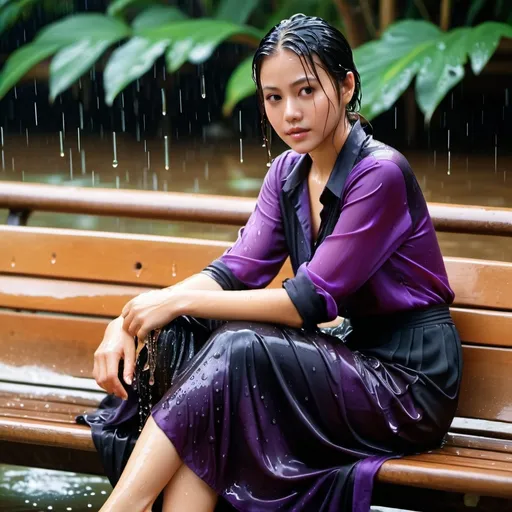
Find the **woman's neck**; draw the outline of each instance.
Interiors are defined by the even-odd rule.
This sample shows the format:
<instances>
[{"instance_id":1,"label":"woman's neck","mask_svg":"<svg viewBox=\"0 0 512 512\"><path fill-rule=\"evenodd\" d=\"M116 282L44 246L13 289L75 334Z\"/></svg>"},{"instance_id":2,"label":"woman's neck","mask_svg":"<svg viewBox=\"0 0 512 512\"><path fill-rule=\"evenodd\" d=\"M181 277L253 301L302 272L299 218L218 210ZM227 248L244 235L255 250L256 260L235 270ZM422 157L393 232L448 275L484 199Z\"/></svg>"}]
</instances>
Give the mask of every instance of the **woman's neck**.
<instances>
[{"instance_id":1,"label":"woman's neck","mask_svg":"<svg viewBox=\"0 0 512 512\"><path fill-rule=\"evenodd\" d=\"M351 129L351 125L347 117L344 117L337 127L333 135L328 136L316 149L309 153L312 160L311 176L314 181L325 183L327 182L334 166L336 160L347 139Z\"/></svg>"}]
</instances>

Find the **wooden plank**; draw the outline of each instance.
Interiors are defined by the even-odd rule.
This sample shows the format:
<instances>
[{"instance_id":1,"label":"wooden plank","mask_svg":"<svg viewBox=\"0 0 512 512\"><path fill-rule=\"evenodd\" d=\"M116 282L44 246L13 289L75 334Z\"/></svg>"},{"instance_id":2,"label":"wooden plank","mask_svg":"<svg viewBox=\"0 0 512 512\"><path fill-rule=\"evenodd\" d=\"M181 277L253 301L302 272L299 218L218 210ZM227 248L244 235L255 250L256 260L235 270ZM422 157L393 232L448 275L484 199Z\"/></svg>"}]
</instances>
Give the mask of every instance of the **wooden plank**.
<instances>
[{"instance_id":1,"label":"wooden plank","mask_svg":"<svg viewBox=\"0 0 512 512\"><path fill-rule=\"evenodd\" d=\"M16 366L32 366L49 369L59 373L79 377L92 377L92 372L94 352L101 341L108 321L105 319L82 318L51 314L46 315L26 313L15 313L7 311L0 311L0 363ZM45 374L41 373L41 384L45 383Z\"/></svg>"},{"instance_id":2,"label":"wooden plank","mask_svg":"<svg viewBox=\"0 0 512 512\"><path fill-rule=\"evenodd\" d=\"M104 316L110 318L114 318L120 314L125 304L135 296L154 288L149 287L118 285L65 280L6 275L0 275L0 306L14 309L63 313L71 313L82 315Z\"/></svg>"},{"instance_id":3,"label":"wooden plank","mask_svg":"<svg viewBox=\"0 0 512 512\"><path fill-rule=\"evenodd\" d=\"M0 226L0 236L3 242L3 249L0 253L0 272L9 275L19 275L110 283L126 284L140 286L164 287L175 284L200 271L221 255L231 244L226 242L158 236L81 231L75 230ZM283 280L293 274L287 264L273 285L280 287Z\"/></svg>"},{"instance_id":4,"label":"wooden plank","mask_svg":"<svg viewBox=\"0 0 512 512\"><path fill-rule=\"evenodd\" d=\"M498 439L491 437L487 437L479 435L471 435L452 432L448 432L445 437L445 441L450 445L456 447L474 449L494 451L498 451L506 453L512 453L512 442L506 442L502 439Z\"/></svg>"},{"instance_id":5,"label":"wooden plank","mask_svg":"<svg viewBox=\"0 0 512 512\"><path fill-rule=\"evenodd\" d=\"M0 208L18 209L99 215L107 215L154 219L189 221L222 224L229 224L241 226L246 223L255 206L255 198L183 193L71 187L42 184L5 182L0 189ZM427 203L436 230L452 232L512 236L512 209L508 208L470 205L461 205L438 203Z\"/></svg>"},{"instance_id":6,"label":"wooden plank","mask_svg":"<svg viewBox=\"0 0 512 512\"><path fill-rule=\"evenodd\" d=\"M485 469L416 461L404 458L385 462L377 475L377 480L383 483L395 484L464 493L472 493L485 496L503 497L508 499L512 498L512 472L490 469Z\"/></svg>"},{"instance_id":7,"label":"wooden plank","mask_svg":"<svg viewBox=\"0 0 512 512\"><path fill-rule=\"evenodd\" d=\"M512 350L486 347L465 346L463 354L464 366L457 416L507 422L512 422L512 402L510 398L510 393L512 389Z\"/></svg>"},{"instance_id":8,"label":"wooden plank","mask_svg":"<svg viewBox=\"0 0 512 512\"><path fill-rule=\"evenodd\" d=\"M53 422L40 420L35 420L24 418L10 418L4 417L0 419L0 441L7 441L21 443L36 444L69 449L89 451L95 451L89 427L80 425L64 425Z\"/></svg>"},{"instance_id":9,"label":"wooden plank","mask_svg":"<svg viewBox=\"0 0 512 512\"><path fill-rule=\"evenodd\" d=\"M156 236L103 233L72 230L0 226L0 232L5 248L0 254L0 272L11 275L21 275L59 278L63 279L162 287L174 284L200 271L229 247L230 243L207 240L199 240ZM496 309L512 311L512 263L485 261L457 258L444 258L451 285L456 293L455 306ZM272 286L280 286L283 279L292 275L290 267L287 262Z\"/></svg>"},{"instance_id":10,"label":"wooden plank","mask_svg":"<svg viewBox=\"0 0 512 512\"><path fill-rule=\"evenodd\" d=\"M454 305L505 310L512 311L512 263L466 259L462 258L444 258L450 283L456 294Z\"/></svg>"},{"instance_id":11,"label":"wooden plank","mask_svg":"<svg viewBox=\"0 0 512 512\"><path fill-rule=\"evenodd\" d=\"M451 308L451 313L461 338L464 343L495 346L512 347L512 312L505 312L473 309Z\"/></svg>"}]
</instances>

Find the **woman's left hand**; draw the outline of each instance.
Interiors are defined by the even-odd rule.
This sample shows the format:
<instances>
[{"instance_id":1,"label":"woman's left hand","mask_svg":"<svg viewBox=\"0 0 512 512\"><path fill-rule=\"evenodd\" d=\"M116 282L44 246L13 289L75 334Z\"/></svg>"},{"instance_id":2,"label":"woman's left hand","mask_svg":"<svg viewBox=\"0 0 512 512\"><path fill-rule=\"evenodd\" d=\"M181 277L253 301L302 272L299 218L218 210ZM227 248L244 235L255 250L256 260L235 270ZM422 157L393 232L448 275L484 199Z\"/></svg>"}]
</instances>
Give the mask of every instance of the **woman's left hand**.
<instances>
[{"instance_id":1,"label":"woman's left hand","mask_svg":"<svg viewBox=\"0 0 512 512\"><path fill-rule=\"evenodd\" d=\"M123 308L122 315L124 319L123 326L124 330L133 336L137 336L139 340L144 341L146 337L152 330L160 328L166 325L180 315L179 308L179 292L169 287L168 289L156 290L143 293L128 302Z\"/></svg>"}]
</instances>

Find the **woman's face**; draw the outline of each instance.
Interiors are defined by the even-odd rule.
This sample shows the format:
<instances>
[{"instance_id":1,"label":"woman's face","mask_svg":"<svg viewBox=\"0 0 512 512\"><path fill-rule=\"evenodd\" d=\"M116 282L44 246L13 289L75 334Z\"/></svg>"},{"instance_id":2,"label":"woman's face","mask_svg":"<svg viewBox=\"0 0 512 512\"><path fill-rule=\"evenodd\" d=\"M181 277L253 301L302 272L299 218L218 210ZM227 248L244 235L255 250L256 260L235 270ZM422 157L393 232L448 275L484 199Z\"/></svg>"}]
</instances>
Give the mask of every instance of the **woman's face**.
<instances>
[{"instance_id":1,"label":"woman's face","mask_svg":"<svg viewBox=\"0 0 512 512\"><path fill-rule=\"evenodd\" d=\"M282 49L270 57L265 57L261 65L260 78L266 115L270 123L280 138L299 154L310 153L322 148L326 144L332 145L334 135L335 144L339 134L343 134L345 122L345 106L351 99L354 89L354 77L350 71L341 86L341 98L338 98L335 87L328 73L321 66L321 62L315 54L314 59L320 80L320 84L306 62L290 50Z\"/></svg>"}]
</instances>

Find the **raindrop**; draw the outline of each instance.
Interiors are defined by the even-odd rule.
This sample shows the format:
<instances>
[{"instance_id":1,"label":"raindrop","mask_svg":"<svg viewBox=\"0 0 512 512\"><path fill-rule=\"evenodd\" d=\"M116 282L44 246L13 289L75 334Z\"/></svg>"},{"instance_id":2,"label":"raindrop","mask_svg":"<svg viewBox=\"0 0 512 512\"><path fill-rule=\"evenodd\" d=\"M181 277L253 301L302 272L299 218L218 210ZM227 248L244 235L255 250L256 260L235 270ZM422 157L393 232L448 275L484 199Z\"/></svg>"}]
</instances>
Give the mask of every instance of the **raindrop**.
<instances>
[{"instance_id":1,"label":"raindrop","mask_svg":"<svg viewBox=\"0 0 512 512\"><path fill-rule=\"evenodd\" d=\"M94 188L95 182L95 174L94 169L91 174L92 187L93 186Z\"/></svg>"},{"instance_id":2,"label":"raindrop","mask_svg":"<svg viewBox=\"0 0 512 512\"><path fill-rule=\"evenodd\" d=\"M194 185L193 189L194 193L198 193L199 191L199 181L197 177L195 178L194 179Z\"/></svg>"},{"instance_id":3,"label":"raindrop","mask_svg":"<svg viewBox=\"0 0 512 512\"><path fill-rule=\"evenodd\" d=\"M161 88L161 92L162 108L162 115L165 116L166 116L167 112L166 103L166 99L165 92L164 88Z\"/></svg>"},{"instance_id":4,"label":"raindrop","mask_svg":"<svg viewBox=\"0 0 512 512\"><path fill-rule=\"evenodd\" d=\"M137 142L140 142L141 138L140 129L140 125L138 120L136 123L136 138Z\"/></svg>"},{"instance_id":5,"label":"raindrop","mask_svg":"<svg viewBox=\"0 0 512 512\"><path fill-rule=\"evenodd\" d=\"M85 154L85 150L82 149L81 152L81 170L83 175L86 174L86 165Z\"/></svg>"},{"instance_id":6,"label":"raindrop","mask_svg":"<svg viewBox=\"0 0 512 512\"><path fill-rule=\"evenodd\" d=\"M113 160L112 165L115 169L118 165L117 154L117 147L116 134L117 133L113 132Z\"/></svg>"},{"instance_id":7,"label":"raindrop","mask_svg":"<svg viewBox=\"0 0 512 512\"><path fill-rule=\"evenodd\" d=\"M29 135L28 128L26 128L26 143L28 147L29 145Z\"/></svg>"},{"instance_id":8,"label":"raindrop","mask_svg":"<svg viewBox=\"0 0 512 512\"><path fill-rule=\"evenodd\" d=\"M37 82L35 78L34 79L34 92L36 97L38 93L37 90Z\"/></svg>"},{"instance_id":9,"label":"raindrop","mask_svg":"<svg viewBox=\"0 0 512 512\"><path fill-rule=\"evenodd\" d=\"M84 129L83 109L83 105L80 101L79 106L79 113L80 125L80 129Z\"/></svg>"},{"instance_id":10,"label":"raindrop","mask_svg":"<svg viewBox=\"0 0 512 512\"><path fill-rule=\"evenodd\" d=\"M38 103L34 102L34 109L35 121L35 125L38 126L38 121L37 108L37 104Z\"/></svg>"},{"instance_id":11,"label":"raindrop","mask_svg":"<svg viewBox=\"0 0 512 512\"><path fill-rule=\"evenodd\" d=\"M206 97L206 91L205 82L205 78L204 74L201 74L201 96L204 100Z\"/></svg>"},{"instance_id":12,"label":"raindrop","mask_svg":"<svg viewBox=\"0 0 512 512\"><path fill-rule=\"evenodd\" d=\"M65 115L63 111L62 116L62 132L65 137Z\"/></svg>"},{"instance_id":13,"label":"raindrop","mask_svg":"<svg viewBox=\"0 0 512 512\"><path fill-rule=\"evenodd\" d=\"M395 107L394 110L394 128L397 129L397 107Z\"/></svg>"},{"instance_id":14,"label":"raindrop","mask_svg":"<svg viewBox=\"0 0 512 512\"><path fill-rule=\"evenodd\" d=\"M466 125L466 135L468 138L469 134L469 122L467 122Z\"/></svg>"},{"instance_id":15,"label":"raindrop","mask_svg":"<svg viewBox=\"0 0 512 512\"><path fill-rule=\"evenodd\" d=\"M53 266L56 262L56 253L52 253L51 258L51 263ZM48 404L47 405L48 407Z\"/></svg>"},{"instance_id":16,"label":"raindrop","mask_svg":"<svg viewBox=\"0 0 512 512\"><path fill-rule=\"evenodd\" d=\"M148 151L147 154L147 167L149 171L150 168L150 151Z\"/></svg>"},{"instance_id":17,"label":"raindrop","mask_svg":"<svg viewBox=\"0 0 512 512\"><path fill-rule=\"evenodd\" d=\"M60 156L63 157L64 157L63 139L63 132L61 131L59 132L60 150Z\"/></svg>"},{"instance_id":18,"label":"raindrop","mask_svg":"<svg viewBox=\"0 0 512 512\"><path fill-rule=\"evenodd\" d=\"M154 171L152 176L153 186L153 190L156 191L158 190L158 177L156 173Z\"/></svg>"},{"instance_id":19,"label":"raindrop","mask_svg":"<svg viewBox=\"0 0 512 512\"><path fill-rule=\"evenodd\" d=\"M72 154L72 150L70 147L69 151L69 155L70 171L70 179L73 180L73 163Z\"/></svg>"},{"instance_id":20,"label":"raindrop","mask_svg":"<svg viewBox=\"0 0 512 512\"><path fill-rule=\"evenodd\" d=\"M81 140L80 131L80 127L78 127L77 130L77 139L78 151L81 151Z\"/></svg>"},{"instance_id":21,"label":"raindrop","mask_svg":"<svg viewBox=\"0 0 512 512\"><path fill-rule=\"evenodd\" d=\"M2 151L2 169L5 170L5 154L3 148Z\"/></svg>"},{"instance_id":22,"label":"raindrop","mask_svg":"<svg viewBox=\"0 0 512 512\"><path fill-rule=\"evenodd\" d=\"M316 368L314 365L312 368L313 373L314 372L316 372Z\"/></svg>"},{"instance_id":23,"label":"raindrop","mask_svg":"<svg viewBox=\"0 0 512 512\"><path fill-rule=\"evenodd\" d=\"M4 134L3 127L0 127L0 142L2 149L4 146Z\"/></svg>"},{"instance_id":24,"label":"raindrop","mask_svg":"<svg viewBox=\"0 0 512 512\"><path fill-rule=\"evenodd\" d=\"M274 417L271 421L274 426L277 422L275 418Z\"/></svg>"},{"instance_id":25,"label":"raindrop","mask_svg":"<svg viewBox=\"0 0 512 512\"><path fill-rule=\"evenodd\" d=\"M14 86L14 96L16 100L17 98L17 88L18 87Z\"/></svg>"},{"instance_id":26,"label":"raindrop","mask_svg":"<svg viewBox=\"0 0 512 512\"><path fill-rule=\"evenodd\" d=\"M209 162L205 162L204 175L205 179L208 180L209 178Z\"/></svg>"},{"instance_id":27,"label":"raindrop","mask_svg":"<svg viewBox=\"0 0 512 512\"><path fill-rule=\"evenodd\" d=\"M143 114L143 129L145 133L146 130L146 116L147 115Z\"/></svg>"},{"instance_id":28,"label":"raindrop","mask_svg":"<svg viewBox=\"0 0 512 512\"><path fill-rule=\"evenodd\" d=\"M182 94L182 92L180 88L179 90L179 105L180 113L184 112L183 111Z\"/></svg>"},{"instance_id":29,"label":"raindrop","mask_svg":"<svg viewBox=\"0 0 512 512\"><path fill-rule=\"evenodd\" d=\"M15 171L15 161L13 156L11 160L12 160L11 164L12 162L12 171Z\"/></svg>"},{"instance_id":30,"label":"raindrop","mask_svg":"<svg viewBox=\"0 0 512 512\"><path fill-rule=\"evenodd\" d=\"M505 106L508 107L509 105L509 90L507 87L505 90Z\"/></svg>"},{"instance_id":31,"label":"raindrop","mask_svg":"<svg viewBox=\"0 0 512 512\"><path fill-rule=\"evenodd\" d=\"M100 108L100 102L99 95L96 99L96 102L97 110L101 109Z\"/></svg>"},{"instance_id":32,"label":"raindrop","mask_svg":"<svg viewBox=\"0 0 512 512\"><path fill-rule=\"evenodd\" d=\"M173 262L171 268L171 273L172 277L176 277L177 275L176 266L175 262Z\"/></svg>"},{"instance_id":33,"label":"raindrop","mask_svg":"<svg viewBox=\"0 0 512 512\"><path fill-rule=\"evenodd\" d=\"M241 137L240 140L240 162L243 163L243 142Z\"/></svg>"},{"instance_id":34,"label":"raindrop","mask_svg":"<svg viewBox=\"0 0 512 512\"><path fill-rule=\"evenodd\" d=\"M219 359L221 355L219 352L217 352L212 356L216 359Z\"/></svg>"},{"instance_id":35,"label":"raindrop","mask_svg":"<svg viewBox=\"0 0 512 512\"><path fill-rule=\"evenodd\" d=\"M120 179L118 175L116 175L116 189L119 189L120 187Z\"/></svg>"},{"instance_id":36,"label":"raindrop","mask_svg":"<svg viewBox=\"0 0 512 512\"><path fill-rule=\"evenodd\" d=\"M121 122L122 132L124 133L126 131L125 114L124 109L122 109L121 112Z\"/></svg>"},{"instance_id":37,"label":"raindrop","mask_svg":"<svg viewBox=\"0 0 512 512\"><path fill-rule=\"evenodd\" d=\"M165 166L165 170L169 170L169 150L168 137L166 134L164 137L164 146ZM149 168L149 163L148 166Z\"/></svg>"},{"instance_id":38,"label":"raindrop","mask_svg":"<svg viewBox=\"0 0 512 512\"><path fill-rule=\"evenodd\" d=\"M239 130L241 134L242 131L242 112L243 111L239 110Z\"/></svg>"},{"instance_id":39,"label":"raindrop","mask_svg":"<svg viewBox=\"0 0 512 512\"><path fill-rule=\"evenodd\" d=\"M15 258L13 257L11 261L11 268L14 268L16 265Z\"/></svg>"}]
</instances>

